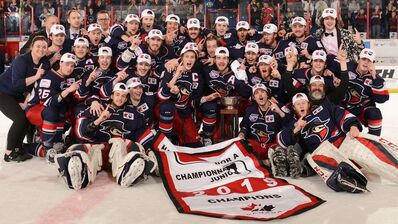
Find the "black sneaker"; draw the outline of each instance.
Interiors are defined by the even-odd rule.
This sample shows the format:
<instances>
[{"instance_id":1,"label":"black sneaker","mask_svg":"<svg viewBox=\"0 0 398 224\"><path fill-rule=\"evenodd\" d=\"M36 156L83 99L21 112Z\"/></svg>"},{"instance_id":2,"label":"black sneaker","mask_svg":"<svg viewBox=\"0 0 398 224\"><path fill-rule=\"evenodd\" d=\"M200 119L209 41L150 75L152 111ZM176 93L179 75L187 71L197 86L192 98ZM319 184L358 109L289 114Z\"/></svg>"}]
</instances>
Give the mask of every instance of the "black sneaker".
<instances>
[{"instance_id":1,"label":"black sneaker","mask_svg":"<svg viewBox=\"0 0 398 224\"><path fill-rule=\"evenodd\" d=\"M9 155L5 154L4 155L4 161L9 162L13 161L18 162L22 162L33 158L33 156L29 154L22 150L23 151L19 151L13 150Z\"/></svg>"},{"instance_id":2,"label":"black sneaker","mask_svg":"<svg viewBox=\"0 0 398 224\"><path fill-rule=\"evenodd\" d=\"M277 148L270 148L268 151L268 155L271 165L272 172L274 176L283 177L287 177L288 175L288 165L287 161L286 154L285 150L279 147L275 147Z\"/></svg>"}]
</instances>

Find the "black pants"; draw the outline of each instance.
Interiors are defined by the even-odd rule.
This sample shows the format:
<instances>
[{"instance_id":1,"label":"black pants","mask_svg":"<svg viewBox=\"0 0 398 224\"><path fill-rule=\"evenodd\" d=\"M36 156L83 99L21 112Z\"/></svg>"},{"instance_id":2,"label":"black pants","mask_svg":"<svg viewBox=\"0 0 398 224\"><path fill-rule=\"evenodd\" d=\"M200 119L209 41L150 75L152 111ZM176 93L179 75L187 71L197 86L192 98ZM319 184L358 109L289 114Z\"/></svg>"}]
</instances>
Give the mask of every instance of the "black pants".
<instances>
[{"instance_id":1,"label":"black pants","mask_svg":"<svg viewBox=\"0 0 398 224\"><path fill-rule=\"evenodd\" d=\"M27 127L29 123L26 118L25 113L19 105L18 100L11 96L9 96L0 92L0 111L13 122L9 130L7 138L7 143L6 150L13 150L17 148L22 149L22 144L26 133Z\"/></svg>"}]
</instances>

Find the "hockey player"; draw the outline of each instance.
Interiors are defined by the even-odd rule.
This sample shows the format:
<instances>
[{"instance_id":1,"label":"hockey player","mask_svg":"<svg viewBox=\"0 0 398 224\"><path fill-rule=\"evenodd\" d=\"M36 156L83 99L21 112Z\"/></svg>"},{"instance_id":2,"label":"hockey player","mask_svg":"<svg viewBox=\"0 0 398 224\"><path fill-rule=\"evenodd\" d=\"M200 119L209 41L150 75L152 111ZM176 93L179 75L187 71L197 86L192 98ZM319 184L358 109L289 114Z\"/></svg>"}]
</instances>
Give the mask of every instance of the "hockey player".
<instances>
[{"instance_id":1,"label":"hockey player","mask_svg":"<svg viewBox=\"0 0 398 224\"><path fill-rule=\"evenodd\" d=\"M216 57L214 65L204 69L204 91L200 101L202 114L203 114L203 141L205 145L211 145L213 140L212 139L214 130L216 125L217 115L221 107L220 97L230 96L241 96L248 99L251 95L251 90L244 80L237 79L234 74L229 68L229 52L227 48L223 47L217 47L215 55Z\"/></svg>"},{"instance_id":2,"label":"hockey player","mask_svg":"<svg viewBox=\"0 0 398 224\"><path fill-rule=\"evenodd\" d=\"M148 125L149 128L153 127L153 122L155 102L150 96L145 95L144 88L145 88L143 84L141 83L141 79L137 77L133 77L128 80L126 85L129 90L129 95L130 97L128 101L129 105L135 107L137 111L143 115L145 119L145 121Z\"/></svg>"},{"instance_id":3,"label":"hockey player","mask_svg":"<svg viewBox=\"0 0 398 224\"><path fill-rule=\"evenodd\" d=\"M69 94L73 94L80 86L80 82L76 82L73 78L71 80L67 78L73 73L73 71L76 64L76 59L75 55L66 52L61 58L60 63L60 67L57 71L53 70L48 71L40 80L35 83L35 87L32 91L26 110L26 117L30 122L39 128L41 135L41 144L30 144L25 146L30 153L41 157L46 157L49 162L53 162L55 154L63 150L62 134L64 129L65 113L68 109L68 105L64 100Z\"/></svg>"},{"instance_id":4,"label":"hockey player","mask_svg":"<svg viewBox=\"0 0 398 224\"><path fill-rule=\"evenodd\" d=\"M197 43L199 51L204 50L202 49L201 48L201 43L205 42L204 41L204 37L201 33L201 29L200 22L197 18L191 18L187 20L186 27L186 32L184 36L180 36L179 47L178 45L178 50L176 51L177 55L180 55L181 50L182 50L186 43L191 42Z\"/></svg>"},{"instance_id":5,"label":"hockey player","mask_svg":"<svg viewBox=\"0 0 398 224\"><path fill-rule=\"evenodd\" d=\"M246 57L245 56L245 48L250 38L248 33L250 29L250 26L248 22L244 21L239 21L236 25L236 32L231 33L229 36L224 38L224 40L230 53L232 61L233 60L239 59L241 60Z\"/></svg>"},{"instance_id":6,"label":"hockey player","mask_svg":"<svg viewBox=\"0 0 398 224\"><path fill-rule=\"evenodd\" d=\"M4 73L0 75L0 94L1 98L0 105L0 111L13 122L7 134L7 144L5 149L4 160L7 162L14 161L21 162L26 160L32 158L22 147L23 140L25 136L27 127L29 123L26 118L24 110L26 106L25 96L30 92L33 87L33 84L42 77L46 70L50 70L50 64L48 60L45 56L47 51L48 46L47 39L43 36L37 36L32 40L29 52L21 55L14 60L10 67Z\"/></svg>"},{"instance_id":7,"label":"hockey player","mask_svg":"<svg viewBox=\"0 0 398 224\"><path fill-rule=\"evenodd\" d=\"M248 82L250 86L253 86L260 83L265 85L267 89L270 96L274 98L277 102L282 104L282 105L286 104L290 101L284 92L283 83L281 79L281 75L278 69L278 65L275 59L274 59L269 55L263 55L258 58L256 73L249 73L248 78ZM296 82L298 81L293 81Z\"/></svg>"},{"instance_id":8,"label":"hockey player","mask_svg":"<svg viewBox=\"0 0 398 224\"><path fill-rule=\"evenodd\" d=\"M315 50L323 50L323 46L322 43L312 36L310 35L306 35L306 29L307 23L304 18L300 17L294 17L291 23L292 33L293 34L288 37L287 42L293 42L298 50L300 55L299 58L298 62L300 63L300 68L310 67L309 66L309 65L311 61L312 55Z\"/></svg>"},{"instance_id":9,"label":"hockey player","mask_svg":"<svg viewBox=\"0 0 398 224\"><path fill-rule=\"evenodd\" d=\"M263 37L257 42L259 46L259 50L260 54L274 55L273 54L274 50L278 45L278 29L276 25L270 23L265 25L264 25L262 33L263 35Z\"/></svg>"},{"instance_id":10,"label":"hockey player","mask_svg":"<svg viewBox=\"0 0 398 224\"><path fill-rule=\"evenodd\" d=\"M153 69L157 69L160 65L164 65L165 62L176 57L174 51L171 47L163 45L163 35L161 31L156 29L152 29L148 34L146 38L146 44L140 44L138 35L136 39L131 46L120 55L117 60L117 66L120 70L130 66L133 66L135 61L136 57L140 54L145 53L150 55L152 59L151 65ZM155 73L160 75L161 71Z\"/></svg>"},{"instance_id":11,"label":"hockey player","mask_svg":"<svg viewBox=\"0 0 398 224\"><path fill-rule=\"evenodd\" d=\"M86 71L82 76L82 84L78 90L75 94L75 96L79 101L83 101L89 97L108 99L111 94L107 94L103 86L116 76L116 70L112 66L112 57L113 53L110 47L101 47L98 52L98 67Z\"/></svg>"},{"instance_id":12,"label":"hockey player","mask_svg":"<svg viewBox=\"0 0 398 224\"><path fill-rule=\"evenodd\" d=\"M360 53L357 67L355 71L349 71L349 85L344 102L344 107L349 111L355 115L358 116L364 126L368 127L369 131L369 134L380 136L382 125L382 115L380 109L376 107L376 103L385 103L389 98L389 94L386 88L384 79L380 76L376 74L375 65L374 63L376 55L372 49L365 48Z\"/></svg>"},{"instance_id":13,"label":"hockey player","mask_svg":"<svg viewBox=\"0 0 398 224\"><path fill-rule=\"evenodd\" d=\"M146 148L151 148L151 142L150 142L152 134L148 128L144 118L135 108L125 104L128 100L128 91L127 86L123 83L118 83L114 86L111 98L111 103L103 103L104 109L99 116L91 114L89 106L80 115L77 121L76 130L76 134L79 140L83 142L99 143L108 142L111 137L119 137L138 142Z\"/></svg>"},{"instance_id":14,"label":"hockey player","mask_svg":"<svg viewBox=\"0 0 398 224\"><path fill-rule=\"evenodd\" d=\"M66 35L64 26L59 24L56 24L52 26L50 31L49 38L51 42L51 44L48 49L47 56L53 68L57 70L59 65L58 64L60 59L63 54L68 52L68 49L64 49L63 47L65 42Z\"/></svg>"},{"instance_id":15,"label":"hockey player","mask_svg":"<svg viewBox=\"0 0 398 224\"><path fill-rule=\"evenodd\" d=\"M148 9L146 9L141 12L141 27L140 32L142 35L142 41L145 42L147 34L153 29L160 29L160 27L155 24L155 14L152 10Z\"/></svg>"},{"instance_id":16,"label":"hockey player","mask_svg":"<svg viewBox=\"0 0 398 224\"><path fill-rule=\"evenodd\" d=\"M97 56L98 50L100 47L105 46L104 38L102 35L102 30L100 26L98 24L94 23L92 24L90 24L87 30L88 34L87 36L90 44L89 48L92 55Z\"/></svg>"},{"instance_id":17,"label":"hockey player","mask_svg":"<svg viewBox=\"0 0 398 224\"><path fill-rule=\"evenodd\" d=\"M237 79L246 81L248 80L248 76L250 76L254 75L257 71L256 65L259 54L259 46L254 42L248 42L245 47L244 54L244 58L235 60L231 63L231 69L234 73Z\"/></svg>"},{"instance_id":18,"label":"hockey player","mask_svg":"<svg viewBox=\"0 0 398 224\"><path fill-rule=\"evenodd\" d=\"M81 79L84 72L88 70L94 69L95 66L94 63L96 59L92 56L91 55L89 51L89 43L87 39L82 37L78 37L74 42L73 48L73 52L76 56L77 62L77 64L74 70L73 75L76 77L77 81Z\"/></svg>"},{"instance_id":19,"label":"hockey player","mask_svg":"<svg viewBox=\"0 0 398 224\"><path fill-rule=\"evenodd\" d=\"M199 144L199 139L198 132L192 118L192 108L199 104L202 93L203 78L194 70L194 65L198 57L198 50L195 43L187 43L181 53L181 62L174 73L170 73L165 71L161 80L158 96L160 101L160 109L159 130L164 133L167 137L171 138L173 129L179 137L178 144Z\"/></svg>"},{"instance_id":20,"label":"hockey player","mask_svg":"<svg viewBox=\"0 0 398 224\"><path fill-rule=\"evenodd\" d=\"M241 129L240 128L239 138L246 139L251 144L254 151L262 160L268 159L268 149L277 146L276 141L276 135L281 129L283 125L285 114L275 103L270 100L269 92L264 84L259 83L252 87L253 94L252 96L256 104L253 104L246 109L243 119L240 125Z\"/></svg>"},{"instance_id":21,"label":"hockey player","mask_svg":"<svg viewBox=\"0 0 398 224\"><path fill-rule=\"evenodd\" d=\"M115 58L121 54L123 52L129 47L130 47L132 41L135 41L134 36L138 34L140 27L140 18L135 14L128 14L125 18L124 23L122 24L116 24L111 27L110 32L110 38L106 39L105 41L107 46L111 47L112 50L115 57Z\"/></svg>"},{"instance_id":22,"label":"hockey player","mask_svg":"<svg viewBox=\"0 0 398 224\"><path fill-rule=\"evenodd\" d=\"M119 83L114 86L110 104L104 104L105 110L98 116L92 116L88 108L79 118L77 122L76 134L83 142L100 143L102 144L95 146L87 144L83 145L74 145L64 154L56 156L56 162L59 168L60 173L65 179L69 187L73 189L80 189L85 187L90 183L94 181L96 173L100 170L103 163L108 161L105 156L103 160L101 151L108 142L112 144L109 154L109 162L112 163L112 173L117 183L124 187L128 187L135 183L139 177L149 174L154 171L156 159L147 157L153 136L152 132L148 129L141 113L137 112L136 108L126 104L128 97L128 91L127 86L123 83Z\"/></svg>"}]
</instances>

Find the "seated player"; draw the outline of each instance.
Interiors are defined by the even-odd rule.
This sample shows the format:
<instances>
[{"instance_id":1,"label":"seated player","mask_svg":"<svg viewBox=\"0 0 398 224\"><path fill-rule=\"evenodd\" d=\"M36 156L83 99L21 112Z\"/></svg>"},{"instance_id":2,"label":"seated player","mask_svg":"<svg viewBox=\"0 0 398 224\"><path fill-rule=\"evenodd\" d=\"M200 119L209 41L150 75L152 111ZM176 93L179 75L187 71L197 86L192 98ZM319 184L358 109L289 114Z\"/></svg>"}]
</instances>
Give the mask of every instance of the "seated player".
<instances>
[{"instance_id":1,"label":"seated player","mask_svg":"<svg viewBox=\"0 0 398 224\"><path fill-rule=\"evenodd\" d=\"M92 115L89 111L89 107L81 113L77 121L76 134L83 143L92 143L71 146L66 153L59 155L55 159L60 173L65 179L69 187L73 189L79 189L84 188L90 183L94 181L97 171L101 170L102 164L108 161L112 164L112 173L118 184L124 187L132 186L135 183L142 177L149 174L155 170L156 166L156 161L152 153L149 153L152 143L153 133L149 130L142 114L137 111L135 107L132 107L126 104L128 100L128 91L127 86L123 83L117 83L114 87L110 102L103 105L105 108L99 116ZM109 160L104 149L108 142L112 145L109 154ZM147 157L148 153L151 154L151 158Z\"/></svg>"}]
</instances>

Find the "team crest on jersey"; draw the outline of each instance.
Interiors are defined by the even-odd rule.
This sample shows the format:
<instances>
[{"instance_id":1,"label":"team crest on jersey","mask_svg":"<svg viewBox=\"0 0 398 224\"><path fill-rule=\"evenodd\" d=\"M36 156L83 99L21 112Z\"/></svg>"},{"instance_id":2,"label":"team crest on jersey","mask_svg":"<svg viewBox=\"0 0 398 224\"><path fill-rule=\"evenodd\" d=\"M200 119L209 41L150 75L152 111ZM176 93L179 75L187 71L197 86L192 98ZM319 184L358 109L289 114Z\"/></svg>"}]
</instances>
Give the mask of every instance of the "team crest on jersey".
<instances>
[{"instance_id":1,"label":"team crest on jersey","mask_svg":"<svg viewBox=\"0 0 398 224\"><path fill-rule=\"evenodd\" d=\"M347 94L348 92L348 100L349 104L353 104L355 105L361 103L363 99L368 98L368 96L364 94L364 87L354 82L350 82L349 84Z\"/></svg>"},{"instance_id":2,"label":"team crest on jersey","mask_svg":"<svg viewBox=\"0 0 398 224\"><path fill-rule=\"evenodd\" d=\"M109 77L104 76L100 76L101 74L100 75L99 73L99 77L95 79L93 83L93 87L97 89L100 89L102 85L106 83L108 81Z\"/></svg>"},{"instance_id":3,"label":"team crest on jersey","mask_svg":"<svg viewBox=\"0 0 398 224\"><path fill-rule=\"evenodd\" d=\"M306 138L306 139L314 136L317 137L322 143L328 137L329 133L329 129L327 126L328 122L329 124L330 119L325 120L321 120L319 117L315 117L310 121L308 122L306 126L302 129L301 133L304 134L304 138Z\"/></svg>"},{"instance_id":4,"label":"team crest on jersey","mask_svg":"<svg viewBox=\"0 0 398 224\"><path fill-rule=\"evenodd\" d=\"M259 115L257 114L250 114L249 119L251 122L254 122L258 120Z\"/></svg>"},{"instance_id":5,"label":"team crest on jersey","mask_svg":"<svg viewBox=\"0 0 398 224\"><path fill-rule=\"evenodd\" d=\"M264 52L264 54L268 55L272 55L272 49L265 49Z\"/></svg>"},{"instance_id":6,"label":"team crest on jersey","mask_svg":"<svg viewBox=\"0 0 398 224\"><path fill-rule=\"evenodd\" d=\"M126 130L122 121L116 120L107 120L103 122L102 121L100 131L103 133L107 134L110 137L122 137L130 133L130 131Z\"/></svg>"},{"instance_id":7,"label":"team crest on jersey","mask_svg":"<svg viewBox=\"0 0 398 224\"><path fill-rule=\"evenodd\" d=\"M224 96L228 96L231 89L232 89L231 86L226 83L223 82L218 80L211 80L210 83L210 88L215 91L219 93L222 97Z\"/></svg>"},{"instance_id":8,"label":"team crest on jersey","mask_svg":"<svg viewBox=\"0 0 398 224\"><path fill-rule=\"evenodd\" d=\"M304 43L301 43L300 47L303 51L304 50L308 48L308 43L303 42Z\"/></svg>"},{"instance_id":9,"label":"team crest on jersey","mask_svg":"<svg viewBox=\"0 0 398 224\"><path fill-rule=\"evenodd\" d=\"M210 78L215 79L219 77L219 72L215 70L212 70L212 72L211 70L209 74Z\"/></svg>"},{"instance_id":10,"label":"team crest on jersey","mask_svg":"<svg viewBox=\"0 0 398 224\"><path fill-rule=\"evenodd\" d=\"M270 140L270 135L275 133L273 132L268 130L268 125L264 123L255 123L251 125L251 132L256 138L258 142L263 143L268 143Z\"/></svg>"},{"instance_id":11,"label":"team crest on jersey","mask_svg":"<svg viewBox=\"0 0 398 224\"><path fill-rule=\"evenodd\" d=\"M177 101L180 102L185 102L187 101L189 97L192 92L192 84L188 81L182 80L178 80L176 84L180 90L179 95L178 93Z\"/></svg>"}]
</instances>

